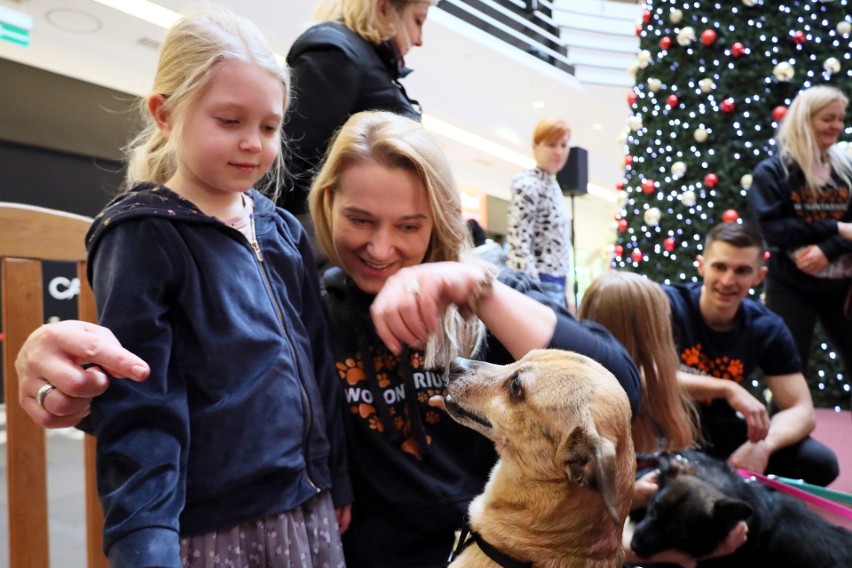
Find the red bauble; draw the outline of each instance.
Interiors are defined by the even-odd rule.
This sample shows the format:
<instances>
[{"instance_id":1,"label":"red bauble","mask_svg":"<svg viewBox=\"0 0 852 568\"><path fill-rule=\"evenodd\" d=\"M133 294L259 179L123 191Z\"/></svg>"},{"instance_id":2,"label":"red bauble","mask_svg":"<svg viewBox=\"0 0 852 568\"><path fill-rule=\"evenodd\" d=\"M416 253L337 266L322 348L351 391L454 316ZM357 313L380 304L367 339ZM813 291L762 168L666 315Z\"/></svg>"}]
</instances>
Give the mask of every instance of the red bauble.
<instances>
[{"instance_id":1,"label":"red bauble","mask_svg":"<svg viewBox=\"0 0 852 568\"><path fill-rule=\"evenodd\" d=\"M800 30L798 30L793 34L792 38L794 43L798 45L803 45L806 41L806 36L804 32Z\"/></svg>"},{"instance_id":2,"label":"red bauble","mask_svg":"<svg viewBox=\"0 0 852 568\"><path fill-rule=\"evenodd\" d=\"M626 231L628 228L628 222L624 219L619 219L617 225L618 231L622 233Z\"/></svg>"},{"instance_id":3,"label":"red bauble","mask_svg":"<svg viewBox=\"0 0 852 568\"><path fill-rule=\"evenodd\" d=\"M727 98L720 103L720 108L723 112L728 113L733 112L735 108L735 104L732 98Z\"/></svg>"},{"instance_id":4,"label":"red bauble","mask_svg":"<svg viewBox=\"0 0 852 568\"><path fill-rule=\"evenodd\" d=\"M728 223L732 222L736 222L740 217L737 211L733 209L729 209L724 211L721 217L722 221Z\"/></svg>"},{"instance_id":5,"label":"red bauble","mask_svg":"<svg viewBox=\"0 0 852 568\"><path fill-rule=\"evenodd\" d=\"M705 176L704 181L704 185L709 188L712 188L716 186L719 180L718 176L714 173L710 173Z\"/></svg>"},{"instance_id":6,"label":"red bauble","mask_svg":"<svg viewBox=\"0 0 852 568\"><path fill-rule=\"evenodd\" d=\"M671 252L675 249L676 245L676 241L675 241L674 237L669 237L663 241L663 244L664 248L667 252Z\"/></svg>"},{"instance_id":7,"label":"red bauble","mask_svg":"<svg viewBox=\"0 0 852 568\"><path fill-rule=\"evenodd\" d=\"M775 107L772 111L772 117L775 122L780 122L785 116L787 112L787 107L783 105L780 105Z\"/></svg>"},{"instance_id":8,"label":"red bauble","mask_svg":"<svg viewBox=\"0 0 852 568\"><path fill-rule=\"evenodd\" d=\"M642 16L642 20L644 23L648 23L650 21L651 17L652 16L651 11L646 9L645 11L644 9Z\"/></svg>"},{"instance_id":9,"label":"red bauble","mask_svg":"<svg viewBox=\"0 0 852 568\"><path fill-rule=\"evenodd\" d=\"M669 107L676 107L679 103L679 98L674 94L673 94L668 97L667 96L666 102Z\"/></svg>"},{"instance_id":10,"label":"red bauble","mask_svg":"<svg viewBox=\"0 0 852 568\"><path fill-rule=\"evenodd\" d=\"M631 106L636 103L637 98L637 94L633 91L632 90L628 93L627 97L627 101L629 106Z\"/></svg>"},{"instance_id":11,"label":"red bauble","mask_svg":"<svg viewBox=\"0 0 852 568\"><path fill-rule=\"evenodd\" d=\"M734 57L739 57L744 53L745 47L741 42L736 42L732 44L730 49L731 53Z\"/></svg>"},{"instance_id":12,"label":"red bauble","mask_svg":"<svg viewBox=\"0 0 852 568\"><path fill-rule=\"evenodd\" d=\"M641 183L642 191L646 194L650 194L654 193L655 189L655 181L652 179L646 179Z\"/></svg>"},{"instance_id":13,"label":"red bauble","mask_svg":"<svg viewBox=\"0 0 852 568\"><path fill-rule=\"evenodd\" d=\"M631 166L633 163L633 159L632 155L626 155L624 159L624 162L625 166Z\"/></svg>"},{"instance_id":14,"label":"red bauble","mask_svg":"<svg viewBox=\"0 0 852 568\"><path fill-rule=\"evenodd\" d=\"M638 262L642 261L643 257L643 256L642 252L638 249L634 249L632 253L631 254L631 259L635 262L639 263Z\"/></svg>"},{"instance_id":15,"label":"red bauble","mask_svg":"<svg viewBox=\"0 0 852 568\"><path fill-rule=\"evenodd\" d=\"M635 33L638 38L639 35L640 37L643 30L643 26L640 24L636 24L635 29Z\"/></svg>"},{"instance_id":16,"label":"red bauble","mask_svg":"<svg viewBox=\"0 0 852 568\"><path fill-rule=\"evenodd\" d=\"M614 249L614 252L615 256L621 258L623 255L624 250L622 245L616 245Z\"/></svg>"},{"instance_id":17,"label":"red bauble","mask_svg":"<svg viewBox=\"0 0 852 568\"><path fill-rule=\"evenodd\" d=\"M660 40L659 44L660 48L664 50L668 50L671 46L672 44L672 39L668 36L663 36Z\"/></svg>"},{"instance_id":18,"label":"red bauble","mask_svg":"<svg viewBox=\"0 0 852 568\"><path fill-rule=\"evenodd\" d=\"M620 181L616 183L615 187L617 191L622 191L624 188L625 183L624 181Z\"/></svg>"},{"instance_id":19,"label":"red bauble","mask_svg":"<svg viewBox=\"0 0 852 568\"><path fill-rule=\"evenodd\" d=\"M718 36L716 31L712 29L707 29L702 32L701 37L701 42L706 46L711 46L716 40Z\"/></svg>"}]
</instances>

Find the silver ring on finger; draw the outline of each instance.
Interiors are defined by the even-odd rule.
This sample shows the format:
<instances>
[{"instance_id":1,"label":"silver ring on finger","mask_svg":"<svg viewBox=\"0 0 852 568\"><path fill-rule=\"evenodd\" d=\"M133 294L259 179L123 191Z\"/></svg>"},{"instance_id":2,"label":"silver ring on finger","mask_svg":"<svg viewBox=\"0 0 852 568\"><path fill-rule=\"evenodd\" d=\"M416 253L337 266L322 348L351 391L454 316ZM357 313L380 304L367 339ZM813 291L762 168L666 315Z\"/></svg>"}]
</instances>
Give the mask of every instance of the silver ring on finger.
<instances>
[{"instance_id":1,"label":"silver ring on finger","mask_svg":"<svg viewBox=\"0 0 852 568\"><path fill-rule=\"evenodd\" d=\"M414 278L410 278L405 281L404 286L405 291L411 294L415 295L419 295L420 291L420 286L418 281Z\"/></svg>"},{"instance_id":2,"label":"silver ring on finger","mask_svg":"<svg viewBox=\"0 0 852 568\"><path fill-rule=\"evenodd\" d=\"M40 387L36 394L36 399L38 404L42 409L47 410L44 405L45 400L47 397L56 387L49 383L45 383L42 387Z\"/></svg>"}]
</instances>

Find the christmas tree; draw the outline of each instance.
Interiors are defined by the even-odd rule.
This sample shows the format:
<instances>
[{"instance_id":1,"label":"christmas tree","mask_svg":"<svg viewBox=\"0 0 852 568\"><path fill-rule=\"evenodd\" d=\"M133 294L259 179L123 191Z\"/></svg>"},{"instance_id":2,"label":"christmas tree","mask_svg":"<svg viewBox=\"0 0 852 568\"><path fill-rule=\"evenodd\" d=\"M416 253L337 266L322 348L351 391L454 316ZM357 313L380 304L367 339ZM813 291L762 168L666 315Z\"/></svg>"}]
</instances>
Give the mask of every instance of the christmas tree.
<instances>
[{"instance_id":1,"label":"christmas tree","mask_svg":"<svg viewBox=\"0 0 852 568\"><path fill-rule=\"evenodd\" d=\"M619 186L623 191L624 204L617 217L617 239L612 266L642 273L658 282L698 281L694 260L701 251L705 235L714 224L747 218L747 196L754 166L775 151L773 135L789 104L800 90L816 84L832 84L852 96L852 0L781 0L650 0L637 27L640 43L635 75L637 83L627 96L631 111L626 138L625 175ZM839 361L818 327L807 378L817 406L848 406L850 385ZM852 140L852 107L848 108L844 141Z\"/></svg>"}]
</instances>

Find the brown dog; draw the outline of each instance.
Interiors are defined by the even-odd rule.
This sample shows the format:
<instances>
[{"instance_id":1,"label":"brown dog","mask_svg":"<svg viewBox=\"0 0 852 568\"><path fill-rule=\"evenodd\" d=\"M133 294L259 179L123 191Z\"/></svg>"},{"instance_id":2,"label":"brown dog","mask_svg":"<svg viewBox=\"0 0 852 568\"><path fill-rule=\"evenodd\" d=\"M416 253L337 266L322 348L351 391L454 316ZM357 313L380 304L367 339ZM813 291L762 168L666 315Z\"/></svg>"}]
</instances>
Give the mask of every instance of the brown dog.
<instances>
[{"instance_id":1,"label":"brown dog","mask_svg":"<svg viewBox=\"0 0 852 568\"><path fill-rule=\"evenodd\" d=\"M537 350L512 365L500 366L457 358L450 367L446 410L455 420L489 437L495 444L500 457L482 494L472 501L469 511L470 528L481 540L470 545L450 564L451 568L492 568L498 565L481 550L490 548L518 563L540 567L619 567L623 565L622 528L630 507L635 471L635 458L630 431L631 409L626 395L614 376L598 363L576 353L554 350Z\"/></svg>"}]
</instances>

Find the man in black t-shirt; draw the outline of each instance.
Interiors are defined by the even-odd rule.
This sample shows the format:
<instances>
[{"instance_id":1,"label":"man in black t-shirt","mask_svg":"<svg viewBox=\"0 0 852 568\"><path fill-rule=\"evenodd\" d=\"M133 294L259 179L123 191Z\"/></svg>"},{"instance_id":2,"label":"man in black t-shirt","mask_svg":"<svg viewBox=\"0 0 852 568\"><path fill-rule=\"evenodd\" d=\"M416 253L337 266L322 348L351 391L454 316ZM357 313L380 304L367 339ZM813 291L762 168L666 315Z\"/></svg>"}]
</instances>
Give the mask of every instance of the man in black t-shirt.
<instances>
[{"instance_id":1,"label":"man in black t-shirt","mask_svg":"<svg viewBox=\"0 0 852 568\"><path fill-rule=\"evenodd\" d=\"M759 284L768 270L763 264L764 249L759 234L749 227L734 222L715 226L707 236L703 256L697 256L698 271L704 283L664 286L671 305L674 333L681 365L679 379L698 403L708 453L729 461L732 465L761 473L772 473L826 486L838 476L837 458L831 450L809 436L815 425L812 401L793 339L782 319L757 301L747 297L751 288ZM761 370L777 411L770 417L764 404L749 393L741 384L757 369Z\"/></svg>"}]
</instances>

